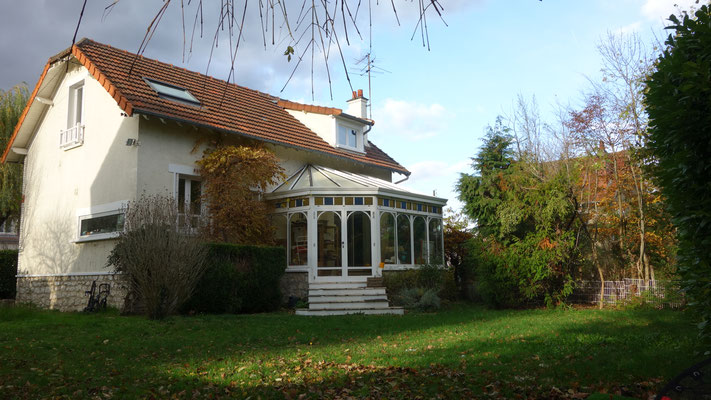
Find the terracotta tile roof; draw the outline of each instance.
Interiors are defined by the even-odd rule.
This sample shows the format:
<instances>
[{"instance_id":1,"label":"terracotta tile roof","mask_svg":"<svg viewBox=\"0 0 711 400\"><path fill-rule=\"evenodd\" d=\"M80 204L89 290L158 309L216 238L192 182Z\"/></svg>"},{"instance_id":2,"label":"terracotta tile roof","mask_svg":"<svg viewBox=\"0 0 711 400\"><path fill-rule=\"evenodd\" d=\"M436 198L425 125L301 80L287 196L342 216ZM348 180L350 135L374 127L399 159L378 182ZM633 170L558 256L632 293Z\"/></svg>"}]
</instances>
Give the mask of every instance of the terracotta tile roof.
<instances>
[{"instance_id":1,"label":"terracotta tile roof","mask_svg":"<svg viewBox=\"0 0 711 400\"><path fill-rule=\"evenodd\" d=\"M128 115L135 113L150 115L181 121L241 135L263 141L316 152L384 168L409 175L409 171L371 143L364 154L351 152L333 147L287 112L283 108L300 107L311 107L314 112L341 114L341 109L306 105L280 100L270 95L171 65L150 59L86 39L84 39L71 48L71 53L91 73L116 101L120 108ZM200 101L200 107L161 98L142 78L151 79L184 88Z\"/></svg>"}]
</instances>

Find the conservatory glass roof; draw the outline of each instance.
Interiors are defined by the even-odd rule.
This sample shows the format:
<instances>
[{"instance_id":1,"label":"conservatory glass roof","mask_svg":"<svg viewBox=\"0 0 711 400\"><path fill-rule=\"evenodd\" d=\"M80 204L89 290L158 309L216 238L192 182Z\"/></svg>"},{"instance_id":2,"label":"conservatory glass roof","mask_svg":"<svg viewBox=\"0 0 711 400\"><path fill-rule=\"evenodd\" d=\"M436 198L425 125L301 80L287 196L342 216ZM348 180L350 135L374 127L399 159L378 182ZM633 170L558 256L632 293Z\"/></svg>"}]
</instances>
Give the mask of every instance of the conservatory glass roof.
<instances>
[{"instance_id":1,"label":"conservatory glass roof","mask_svg":"<svg viewBox=\"0 0 711 400\"><path fill-rule=\"evenodd\" d=\"M277 194L289 192L296 190L307 190L311 189L324 190L332 189L341 191L345 189L354 189L361 190L374 189L372 190L383 189L399 192L420 197L436 198L413 191L387 181L369 176L344 171L316 165L306 164L302 168L292 175L280 185L270 192L273 194ZM437 199L445 201L445 199Z\"/></svg>"}]
</instances>

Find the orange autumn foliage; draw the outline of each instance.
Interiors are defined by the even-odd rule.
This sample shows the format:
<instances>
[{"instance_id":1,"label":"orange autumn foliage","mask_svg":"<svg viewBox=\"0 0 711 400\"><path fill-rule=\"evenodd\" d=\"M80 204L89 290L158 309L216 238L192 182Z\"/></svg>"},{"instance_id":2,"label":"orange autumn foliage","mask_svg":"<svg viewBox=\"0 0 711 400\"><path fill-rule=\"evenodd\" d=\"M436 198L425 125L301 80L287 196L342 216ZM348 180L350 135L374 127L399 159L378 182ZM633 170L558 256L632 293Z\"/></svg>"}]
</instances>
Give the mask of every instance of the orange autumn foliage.
<instances>
[{"instance_id":1,"label":"orange autumn foliage","mask_svg":"<svg viewBox=\"0 0 711 400\"><path fill-rule=\"evenodd\" d=\"M206 152L198 162L204 182L203 198L208 206L209 218L203 229L204 236L212 240L241 244L272 244L273 232L268 216L268 204L263 200L263 195L268 186L273 185L285 177L283 168L279 165L277 157L273 153L262 147L238 146L220 146Z\"/></svg>"}]
</instances>

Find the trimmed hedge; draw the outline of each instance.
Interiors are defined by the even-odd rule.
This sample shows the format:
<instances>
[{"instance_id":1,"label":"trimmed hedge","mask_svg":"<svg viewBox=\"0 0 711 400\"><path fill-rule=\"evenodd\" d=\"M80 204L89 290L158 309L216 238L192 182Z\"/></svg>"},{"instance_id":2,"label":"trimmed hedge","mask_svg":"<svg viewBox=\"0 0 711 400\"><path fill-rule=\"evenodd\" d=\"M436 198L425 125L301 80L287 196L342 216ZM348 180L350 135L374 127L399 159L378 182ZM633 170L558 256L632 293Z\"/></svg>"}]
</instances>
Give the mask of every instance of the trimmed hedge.
<instances>
[{"instance_id":1,"label":"trimmed hedge","mask_svg":"<svg viewBox=\"0 0 711 400\"><path fill-rule=\"evenodd\" d=\"M17 270L18 250L0 250L0 299L14 299L16 295L16 280Z\"/></svg>"},{"instance_id":2,"label":"trimmed hedge","mask_svg":"<svg viewBox=\"0 0 711 400\"><path fill-rule=\"evenodd\" d=\"M191 298L182 309L186 312L211 313L253 313L274 311L279 308L281 301L280 280L286 268L286 253L283 247L277 247L210 243L206 271L197 286Z\"/></svg>"}]
</instances>

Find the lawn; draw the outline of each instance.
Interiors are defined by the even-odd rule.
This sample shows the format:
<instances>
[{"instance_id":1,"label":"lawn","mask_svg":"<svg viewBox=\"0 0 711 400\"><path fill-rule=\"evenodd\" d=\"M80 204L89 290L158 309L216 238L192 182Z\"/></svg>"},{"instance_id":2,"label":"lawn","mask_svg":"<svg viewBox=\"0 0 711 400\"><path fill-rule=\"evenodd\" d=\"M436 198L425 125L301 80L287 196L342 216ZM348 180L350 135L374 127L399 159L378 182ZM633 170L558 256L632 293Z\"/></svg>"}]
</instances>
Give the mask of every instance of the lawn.
<instances>
[{"instance_id":1,"label":"lawn","mask_svg":"<svg viewBox=\"0 0 711 400\"><path fill-rule=\"evenodd\" d=\"M464 398L471 397L500 398L583 398L591 392L614 393L646 398L680 371L698 360L695 328L687 314L678 311L630 310L546 310L494 311L467 305L456 305L440 313L397 316L351 316L320 318L299 317L284 313L241 315L174 317L155 322L139 317L123 317L111 312L92 315L34 310L20 307L0 309L0 398L243 398L345 398L349 396L379 398Z\"/></svg>"}]
</instances>

